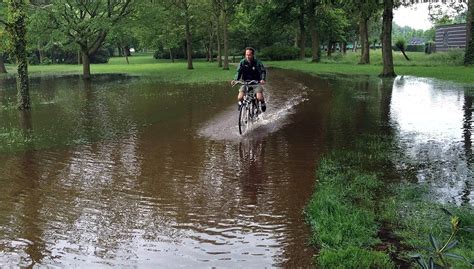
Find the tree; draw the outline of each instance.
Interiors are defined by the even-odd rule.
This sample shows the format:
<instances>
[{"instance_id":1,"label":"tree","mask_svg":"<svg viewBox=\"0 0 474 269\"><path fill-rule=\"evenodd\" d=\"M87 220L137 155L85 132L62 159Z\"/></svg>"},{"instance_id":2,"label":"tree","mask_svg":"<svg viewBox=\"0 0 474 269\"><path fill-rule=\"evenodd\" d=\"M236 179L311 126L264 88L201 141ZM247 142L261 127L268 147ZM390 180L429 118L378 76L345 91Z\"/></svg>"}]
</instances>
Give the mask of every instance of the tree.
<instances>
[{"instance_id":1,"label":"tree","mask_svg":"<svg viewBox=\"0 0 474 269\"><path fill-rule=\"evenodd\" d=\"M64 0L54 0L52 5L48 7L52 25L56 30L64 32L69 38L71 42L75 42L79 47L82 55L83 71L83 79L90 79L90 57L94 54L101 48L111 27L131 13L132 0L86 1Z\"/></svg>"},{"instance_id":2,"label":"tree","mask_svg":"<svg viewBox=\"0 0 474 269\"><path fill-rule=\"evenodd\" d=\"M18 100L19 104L18 108L23 111L31 108L30 102L29 89L28 66L28 61L26 51L27 42L26 41L26 8L27 8L25 0L6 0L7 5L8 17L6 22L4 22L9 37L10 47L17 60L17 82Z\"/></svg>"},{"instance_id":3,"label":"tree","mask_svg":"<svg viewBox=\"0 0 474 269\"><path fill-rule=\"evenodd\" d=\"M192 0L172 0L175 6L179 9L183 22L185 30L186 47L187 65L187 69L193 69L192 49L193 41L192 43L191 23L192 13L191 15L191 10L195 9L195 7L193 8L192 4Z\"/></svg>"},{"instance_id":4,"label":"tree","mask_svg":"<svg viewBox=\"0 0 474 269\"><path fill-rule=\"evenodd\" d=\"M392 24L393 18L394 0L384 0L383 18L382 31L382 50L383 70L380 76L383 77L395 77L396 75L394 70L392 48Z\"/></svg>"},{"instance_id":5,"label":"tree","mask_svg":"<svg viewBox=\"0 0 474 269\"><path fill-rule=\"evenodd\" d=\"M0 29L0 73L7 73L7 72L4 61L4 50L6 46L6 35L3 29Z\"/></svg>"},{"instance_id":6,"label":"tree","mask_svg":"<svg viewBox=\"0 0 474 269\"><path fill-rule=\"evenodd\" d=\"M0 73L7 73L7 72L4 61L4 54L7 45L6 42L7 36L6 38L6 33L3 26L5 26L6 25L5 12L4 12L6 8L5 8L4 4L0 0Z\"/></svg>"},{"instance_id":7,"label":"tree","mask_svg":"<svg viewBox=\"0 0 474 269\"><path fill-rule=\"evenodd\" d=\"M222 16L222 26L223 34L224 54L224 58L223 69L225 70L229 70L229 32L228 34L230 20L235 10L235 6L239 3L239 0L217 0L216 2L220 8Z\"/></svg>"},{"instance_id":8,"label":"tree","mask_svg":"<svg viewBox=\"0 0 474 269\"><path fill-rule=\"evenodd\" d=\"M311 45L312 57L312 62L319 62L321 57L320 42L320 38L317 30L316 15L316 11L317 7L321 4L321 2L317 0L309 0L308 7L308 20L311 36L311 41L312 47Z\"/></svg>"}]
</instances>

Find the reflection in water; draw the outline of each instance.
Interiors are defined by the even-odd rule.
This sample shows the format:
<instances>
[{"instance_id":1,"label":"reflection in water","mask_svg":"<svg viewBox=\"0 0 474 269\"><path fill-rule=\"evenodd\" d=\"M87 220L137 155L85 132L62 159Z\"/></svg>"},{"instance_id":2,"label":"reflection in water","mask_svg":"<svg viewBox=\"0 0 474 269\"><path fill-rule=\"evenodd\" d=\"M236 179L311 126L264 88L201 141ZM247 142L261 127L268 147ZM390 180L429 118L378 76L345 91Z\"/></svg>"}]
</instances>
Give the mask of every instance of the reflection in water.
<instances>
[{"instance_id":1,"label":"reflection in water","mask_svg":"<svg viewBox=\"0 0 474 269\"><path fill-rule=\"evenodd\" d=\"M238 135L234 94L225 83L214 87L204 86L164 85L151 81L112 77L84 82L76 77L37 80L32 95L34 107L33 113L20 115L16 110L0 110L0 128L16 128L29 137L24 147L0 155L0 264L9 266L82 267L87 264L97 267L258 267L309 268L314 253L308 242L310 231L304 220L302 210L312 195L316 165L323 154L334 148L350 146L359 134L384 132L399 141L402 159L394 160L399 170L413 172L413 180L430 183L449 200L472 204L472 96L459 89L407 77L391 80L381 80L368 77L330 77L323 79L294 72L272 70L272 81L268 86L268 112L260 124L244 137ZM0 91L3 106L9 106L15 100L15 91Z\"/></svg>"},{"instance_id":2,"label":"reflection in water","mask_svg":"<svg viewBox=\"0 0 474 269\"><path fill-rule=\"evenodd\" d=\"M471 122L472 111L469 107L469 102L472 98L467 90L460 87L442 85L427 79L418 79L410 78L398 78L394 84L391 110L392 120L398 127L400 145L405 151L407 160L400 160L399 168L411 170L416 181L431 183L438 191L440 200L458 203L473 203L472 189L474 176L474 172L472 168L472 146L470 145L472 128L467 122ZM403 168L406 164L410 167Z\"/></svg>"}]
</instances>

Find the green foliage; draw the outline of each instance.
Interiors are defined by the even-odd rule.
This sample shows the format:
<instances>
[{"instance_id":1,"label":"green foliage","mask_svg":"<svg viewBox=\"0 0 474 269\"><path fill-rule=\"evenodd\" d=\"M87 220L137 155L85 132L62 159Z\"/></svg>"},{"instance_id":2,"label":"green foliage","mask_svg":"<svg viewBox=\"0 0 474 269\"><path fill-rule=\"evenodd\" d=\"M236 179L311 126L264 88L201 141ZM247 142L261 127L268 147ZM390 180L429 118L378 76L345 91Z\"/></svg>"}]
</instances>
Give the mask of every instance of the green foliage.
<instances>
[{"instance_id":1,"label":"green foliage","mask_svg":"<svg viewBox=\"0 0 474 269\"><path fill-rule=\"evenodd\" d=\"M400 37L396 40L395 45L400 51L405 51L407 42L406 41L405 39Z\"/></svg>"},{"instance_id":2,"label":"green foliage","mask_svg":"<svg viewBox=\"0 0 474 269\"><path fill-rule=\"evenodd\" d=\"M277 61L282 60L290 60L297 59L299 54L299 52L298 48L291 46L275 45L273 46L264 48L259 54L259 58L266 60L273 60Z\"/></svg>"},{"instance_id":3,"label":"green foliage","mask_svg":"<svg viewBox=\"0 0 474 269\"><path fill-rule=\"evenodd\" d=\"M452 259L463 260L469 263L472 263L467 259L457 254L450 252L460 243L455 238L460 229L463 229L469 232L474 231L474 228L470 227L466 228L460 228L460 220L458 216L452 215L448 210L444 209L442 210L450 216L451 231L450 235L446 241L441 241L432 234L430 232L429 237L430 247L428 248L429 254L428 262L423 258L422 254L418 254L412 255L412 258L415 259L419 266L423 269L448 268L453 267L449 260ZM473 263L470 265L474 265L474 261Z\"/></svg>"},{"instance_id":4,"label":"green foliage","mask_svg":"<svg viewBox=\"0 0 474 269\"><path fill-rule=\"evenodd\" d=\"M370 268L396 268L388 255L384 253L376 251L363 249L356 247L349 247L341 250L337 250L325 249L320 252L318 260L321 268L334 268L339 269L352 268L356 269L357 268L363 269Z\"/></svg>"},{"instance_id":5,"label":"green foliage","mask_svg":"<svg viewBox=\"0 0 474 269\"><path fill-rule=\"evenodd\" d=\"M456 256L465 257L472 262L474 259L474 233L468 227L474 227L474 209L469 205L459 207L454 204L445 204L441 205L435 201L428 185L410 184L406 183L395 188L397 194L396 201L396 210L398 213L396 218L398 229L396 233L403 238L403 243L418 253L412 256L415 260L419 260L418 266L422 268L425 263L428 269L430 263L429 258L431 255L433 263L440 263L439 259L439 255L435 249L442 250L443 246L446 246L440 254L443 255L447 252L454 254L446 256L446 261L452 265L452 268L472 268L468 261L464 259L450 259ZM452 222L446 220L446 213L450 214L450 218Z\"/></svg>"}]
</instances>

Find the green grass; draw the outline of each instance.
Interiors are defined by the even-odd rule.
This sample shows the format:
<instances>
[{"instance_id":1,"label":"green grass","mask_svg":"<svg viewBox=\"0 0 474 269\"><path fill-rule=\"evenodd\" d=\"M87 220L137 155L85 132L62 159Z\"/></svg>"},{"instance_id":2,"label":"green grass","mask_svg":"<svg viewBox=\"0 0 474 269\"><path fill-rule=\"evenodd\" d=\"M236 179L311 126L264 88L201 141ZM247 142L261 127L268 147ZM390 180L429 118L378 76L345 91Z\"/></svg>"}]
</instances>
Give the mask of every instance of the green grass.
<instances>
[{"instance_id":1,"label":"green grass","mask_svg":"<svg viewBox=\"0 0 474 269\"><path fill-rule=\"evenodd\" d=\"M462 83L474 83L474 67L466 67L462 65L462 52L456 51L438 53L427 55L420 52L413 52L409 53L409 57L411 57L412 61L406 61L399 52L394 52L394 58L395 72L399 75L408 75L421 77L434 78ZM317 74L338 74L361 75L377 75L381 73L382 67L381 55L380 50L371 51L371 64L367 65L358 65L359 57L359 53L348 52L345 56L338 53L331 57L322 57L321 63L313 63L309 61L276 61L266 62L267 66L296 70Z\"/></svg>"},{"instance_id":2,"label":"green grass","mask_svg":"<svg viewBox=\"0 0 474 269\"><path fill-rule=\"evenodd\" d=\"M380 225L377 215L378 205L376 194L380 192L384 183L379 179L379 175L364 168L364 162L373 165L380 165L388 160L388 153L375 155L370 153L376 148L380 148L386 141L374 136L367 136L364 140L371 140L370 144L359 140L356 144L356 150L350 149L333 151L320 162L317 175L319 180L312 198L306 209L307 219L312 228L312 242L321 249L316 261L321 268L395 268L394 264L390 261L389 254L376 250L376 246L382 242L377 236Z\"/></svg>"},{"instance_id":3,"label":"green grass","mask_svg":"<svg viewBox=\"0 0 474 269\"><path fill-rule=\"evenodd\" d=\"M204 83L224 81L230 81L233 77L235 73L235 69L232 65L229 70L223 70L217 66L216 62L210 63L200 60L193 61L193 65L194 69L190 70L187 69L187 61L179 60L172 64L169 60L155 60L152 55L146 54L129 57L130 64L127 64L125 58L121 57L112 57L107 64L91 64L91 74L123 73L133 75L139 75L152 77L157 80L175 83ZM40 76L51 76L69 74L82 74L82 65L51 64L53 65L29 65L29 73L31 77ZM7 65L8 74L0 76L12 76L16 73L15 66L11 65Z\"/></svg>"},{"instance_id":4,"label":"green grass","mask_svg":"<svg viewBox=\"0 0 474 269\"><path fill-rule=\"evenodd\" d=\"M315 259L320 268L394 268L395 264L390 259L391 253L402 259L409 260L409 254L420 253L426 255L422 248L430 245L428 238L430 233L441 239L445 240L449 234L449 219L440 208L444 207L460 217L462 226L474 226L474 211L471 206L441 205L432 198L428 187L421 185L410 185L406 183L387 183L388 172L392 178L391 163L393 145L389 137L373 135L364 135L355 140L353 145L341 150L333 150L320 161L317 173L317 182L314 193L305 211L308 222L312 229L312 243L321 250ZM461 232L456 239L461 242L451 252L474 260L474 233ZM378 238L378 231L382 226L391 229L392 233L399 236L402 244L406 249L401 248L386 238ZM450 263L456 268L471 268L467 262L454 260ZM384 249L377 246L389 246Z\"/></svg>"},{"instance_id":5,"label":"green grass","mask_svg":"<svg viewBox=\"0 0 474 269\"><path fill-rule=\"evenodd\" d=\"M162 81L177 83L203 83L228 81L232 79L235 73L235 67L231 65L230 70L222 70L215 62L209 63L199 59L193 61L194 70L188 70L186 60L177 60L174 64L167 60L155 60L151 54L138 54L128 58L131 64L127 64L124 57L114 57L106 64L91 64L91 74L118 73L149 76ZM408 75L433 78L463 83L474 83L474 67L466 67L462 65L463 51L449 51L451 52L436 53L428 55L420 52L409 52L408 56L413 60L407 62L399 51L394 53L395 72L399 75ZM349 52L345 55L336 52L332 57L323 56L320 64L307 61L269 61L264 63L268 66L296 70L317 74L377 75L382 71L381 50L371 50L371 65L358 65L359 53ZM30 76L49 76L69 74L82 74L82 65L29 65ZM8 75L0 74L0 77L11 76L15 74L15 66L7 65Z\"/></svg>"}]
</instances>

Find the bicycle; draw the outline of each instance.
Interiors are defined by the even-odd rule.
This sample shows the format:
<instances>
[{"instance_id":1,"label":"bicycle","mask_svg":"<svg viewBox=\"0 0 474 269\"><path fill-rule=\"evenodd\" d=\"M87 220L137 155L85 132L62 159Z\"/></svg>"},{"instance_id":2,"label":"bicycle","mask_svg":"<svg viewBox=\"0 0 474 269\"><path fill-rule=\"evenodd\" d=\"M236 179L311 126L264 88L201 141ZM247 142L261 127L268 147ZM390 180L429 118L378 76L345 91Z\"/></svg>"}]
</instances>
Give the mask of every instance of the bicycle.
<instances>
[{"instance_id":1,"label":"bicycle","mask_svg":"<svg viewBox=\"0 0 474 269\"><path fill-rule=\"evenodd\" d=\"M262 113L260 108L256 97L256 93L253 91L255 87L259 86L259 82L255 80L249 81L235 81L232 86L239 84L244 86L244 96L240 106L239 113L238 123L239 129L239 133L242 135L246 133L250 125L257 121L259 115Z\"/></svg>"}]
</instances>

